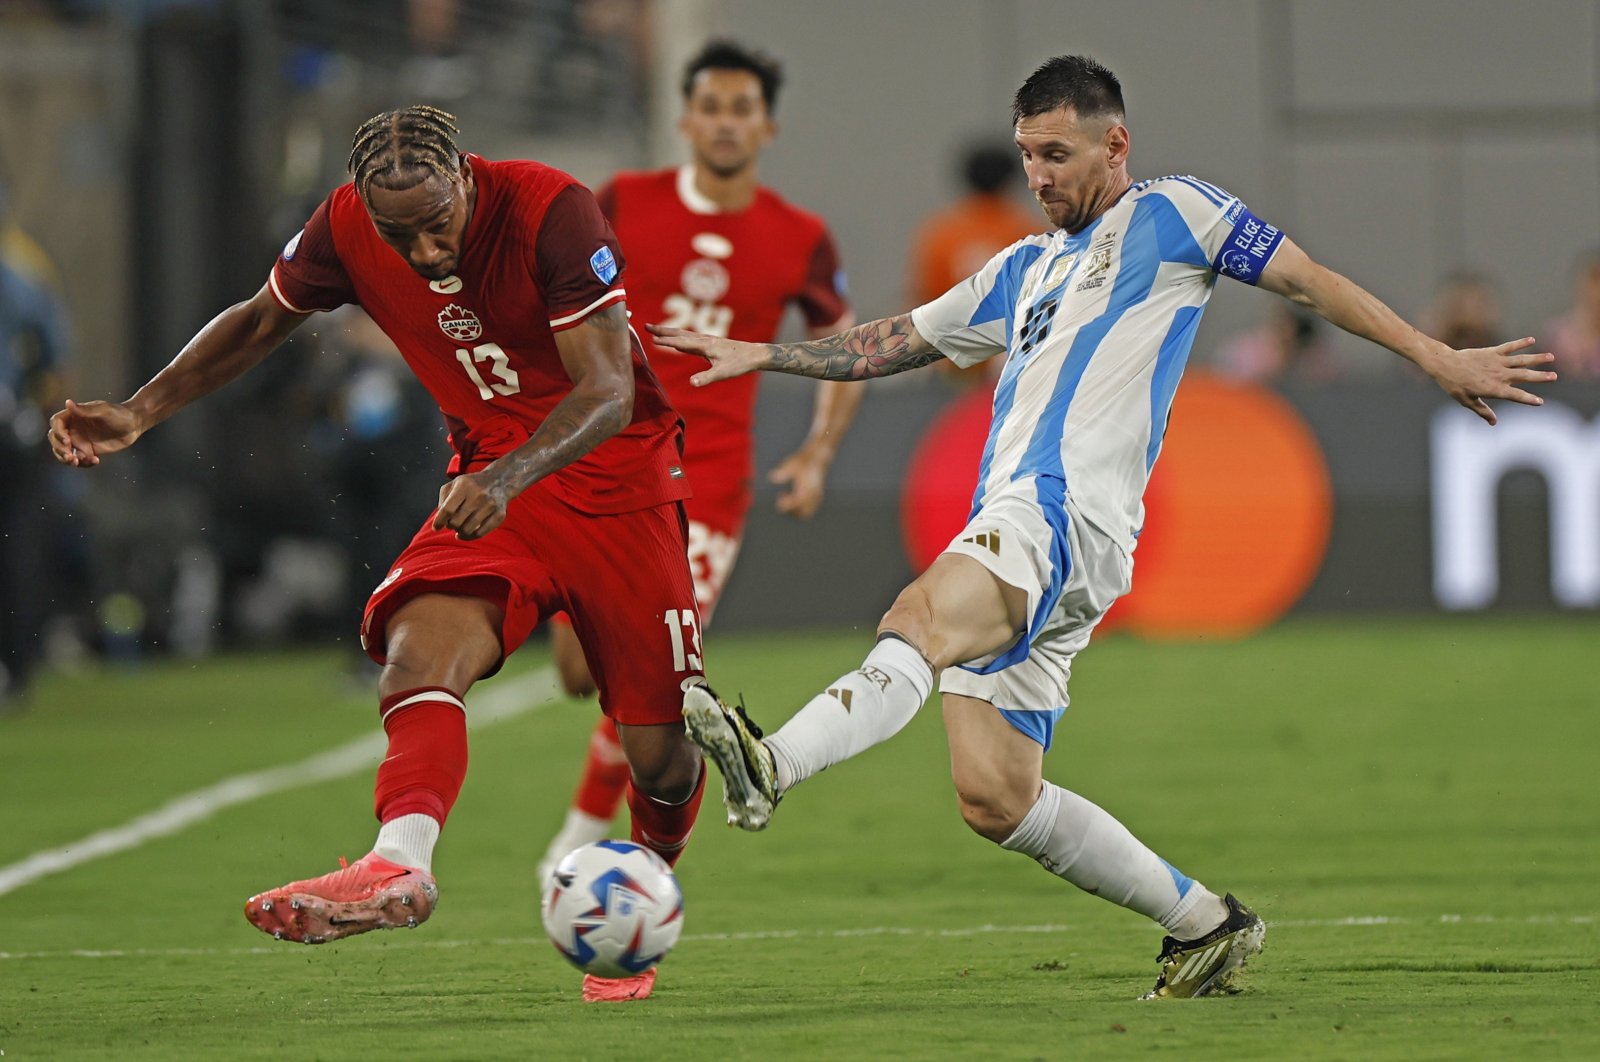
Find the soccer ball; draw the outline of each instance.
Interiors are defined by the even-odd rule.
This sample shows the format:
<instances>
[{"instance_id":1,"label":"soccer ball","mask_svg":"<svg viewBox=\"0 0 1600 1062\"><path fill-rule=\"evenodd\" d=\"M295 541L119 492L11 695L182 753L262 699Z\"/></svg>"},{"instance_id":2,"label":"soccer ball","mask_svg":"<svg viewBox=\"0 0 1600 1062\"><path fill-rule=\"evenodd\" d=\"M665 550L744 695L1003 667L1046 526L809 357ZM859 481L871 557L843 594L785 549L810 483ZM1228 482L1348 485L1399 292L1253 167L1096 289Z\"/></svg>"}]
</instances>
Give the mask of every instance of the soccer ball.
<instances>
[{"instance_id":1,"label":"soccer ball","mask_svg":"<svg viewBox=\"0 0 1600 1062\"><path fill-rule=\"evenodd\" d=\"M683 897L673 871L655 852L629 841L605 840L577 848L562 859L548 881L542 901L543 922L550 941L563 956L586 973L611 979L638 975L656 965L677 942L683 923Z\"/></svg>"}]
</instances>

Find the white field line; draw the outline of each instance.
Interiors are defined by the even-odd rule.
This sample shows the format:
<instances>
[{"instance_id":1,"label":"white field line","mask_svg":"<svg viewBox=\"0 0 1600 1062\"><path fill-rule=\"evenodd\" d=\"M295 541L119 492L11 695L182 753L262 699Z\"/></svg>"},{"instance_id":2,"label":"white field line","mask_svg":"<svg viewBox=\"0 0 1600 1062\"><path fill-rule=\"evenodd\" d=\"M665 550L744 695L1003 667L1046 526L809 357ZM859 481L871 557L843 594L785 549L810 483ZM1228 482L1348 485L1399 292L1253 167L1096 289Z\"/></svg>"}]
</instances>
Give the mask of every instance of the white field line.
<instances>
[{"instance_id":1,"label":"white field line","mask_svg":"<svg viewBox=\"0 0 1600 1062\"><path fill-rule=\"evenodd\" d=\"M865 927L844 929L784 930L683 934L679 943L702 943L842 939L882 936L940 938L998 935L1054 935L1076 931L1078 927L1067 924L984 925L951 928ZM1593 925L1600 921L1600 915L1540 915L1516 917L1447 914L1426 918L1359 916L1331 919L1269 920L1269 927L1314 928L1346 928L1395 926L1508 925ZM208 956L295 954L294 950L281 945L231 948L84 949L54 951L0 952L0 960L87 958L154 958ZM406 947L444 949L498 947L550 947L545 937L505 937L483 940L461 939L406 941Z\"/></svg>"},{"instance_id":2,"label":"white field line","mask_svg":"<svg viewBox=\"0 0 1600 1062\"><path fill-rule=\"evenodd\" d=\"M380 730L296 763L228 777L212 785L175 798L160 807L117 826L100 830L66 846L39 851L0 869L0 897L43 878L103 857L136 848L151 840L176 833L227 808L287 790L338 778L376 765L386 748L386 738ZM548 666L474 694L468 711L469 729L479 729L551 704L560 692L554 668Z\"/></svg>"}]
</instances>

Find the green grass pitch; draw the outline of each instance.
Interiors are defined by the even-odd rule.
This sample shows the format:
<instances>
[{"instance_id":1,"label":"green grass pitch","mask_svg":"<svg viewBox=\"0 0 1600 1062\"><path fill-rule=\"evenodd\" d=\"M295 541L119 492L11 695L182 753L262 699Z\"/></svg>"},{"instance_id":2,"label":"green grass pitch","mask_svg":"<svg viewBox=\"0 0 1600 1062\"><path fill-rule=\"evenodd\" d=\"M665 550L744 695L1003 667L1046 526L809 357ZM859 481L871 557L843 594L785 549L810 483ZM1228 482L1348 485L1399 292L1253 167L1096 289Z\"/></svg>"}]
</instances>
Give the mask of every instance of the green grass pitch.
<instances>
[{"instance_id":1,"label":"green grass pitch","mask_svg":"<svg viewBox=\"0 0 1600 1062\"><path fill-rule=\"evenodd\" d=\"M1239 996L1186 1002L1135 1002L1153 982L1160 930L969 834L956 813L937 708L929 707L899 738L798 788L760 836L724 829L714 789L679 873L687 898L685 934L648 1002L599 1008L578 1001L578 978L541 936L531 869L564 810L594 706L566 701L475 731L471 775L436 857L442 904L428 925L314 948L268 941L247 925L239 908L248 894L362 854L372 838L370 770L234 806L181 831L0 894L0 1053L10 1058L343 1058L398 1051L417 1058L712 1059L911 1058L1600 1058L1600 788L1600 684L1592 662L1600 624L1593 616L1485 620L1297 621L1245 642L1163 645L1110 636L1083 655L1047 774L1108 807L1177 867L1254 905L1273 925ZM373 699L340 682L340 661L327 654L285 654L46 677L29 711L0 721L0 868L120 823L230 776L295 762L374 730ZM777 637L719 633L708 646L713 682L772 725L865 652L870 630ZM512 672L543 665L533 645Z\"/></svg>"}]
</instances>

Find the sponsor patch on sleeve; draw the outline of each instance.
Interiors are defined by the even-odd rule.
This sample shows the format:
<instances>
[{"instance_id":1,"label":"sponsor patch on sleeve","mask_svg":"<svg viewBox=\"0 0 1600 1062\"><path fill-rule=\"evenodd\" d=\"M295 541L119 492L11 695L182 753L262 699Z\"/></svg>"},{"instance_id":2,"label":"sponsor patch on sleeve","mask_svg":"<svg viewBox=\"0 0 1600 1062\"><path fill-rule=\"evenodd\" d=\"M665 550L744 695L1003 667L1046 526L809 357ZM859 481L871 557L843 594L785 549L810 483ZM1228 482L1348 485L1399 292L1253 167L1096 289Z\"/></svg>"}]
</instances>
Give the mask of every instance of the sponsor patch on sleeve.
<instances>
[{"instance_id":1,"label":"sponsor patch on sleeve","mask_svg":"<svg viewBox=\"0 0 1600 1062\"><path fill-rule=\"evenodd\" d=\"M836 294L844 298L848 293L847 278L844 269L842 268L836 270L833 276L833 285Z\"/></svg>"},{"instance_id":2,"label":"sponsor patch on sleeve","mask_svg":"<svg viewBox=\"0 0 1600 1062\"><path fill-rule=\"evenodd\" d=\"M296 233L287 243L283 249L281 257L286 261L292 261L304 234L304 229Z\"/></svg>"},{"instance_id":3,"label":"sponsor patch on sleeve","mask_svg":"<svg viewBox=\"0 0 1600 1062\"><path fill-rule=\"evenodd\" d=\"M1254 286L1259 282L1261 273L1284 238L1282 231L1256 217L1236 199L1224 216L1224 220L1233 224L1230 233L1213 261L1213 269L1219 274Z\"/></svg>"},{"instance_id":4,"label":"sponsor patch on sleeve","mask_svg":"<svg viewBox=\"0 0 1600 1062\"><path fill-rule=\"evenodd\" d=\"M590 261L591 268L601 282L609 285L617 277L618 269L615 257L609 247L602 246L591 256Z\"/></svg>"}]
</instances>

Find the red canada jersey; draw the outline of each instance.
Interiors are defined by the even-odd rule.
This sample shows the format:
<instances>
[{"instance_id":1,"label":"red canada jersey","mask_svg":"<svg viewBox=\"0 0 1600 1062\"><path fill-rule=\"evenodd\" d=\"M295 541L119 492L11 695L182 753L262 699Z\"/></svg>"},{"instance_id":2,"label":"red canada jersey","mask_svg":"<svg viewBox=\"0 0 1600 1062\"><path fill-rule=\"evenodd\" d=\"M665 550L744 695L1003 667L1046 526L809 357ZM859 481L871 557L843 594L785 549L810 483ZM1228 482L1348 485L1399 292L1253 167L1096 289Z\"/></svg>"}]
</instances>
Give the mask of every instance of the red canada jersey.
<instances>
[{"instance_id":1,"label":"red canada jersey","mask_svg":"<svg viewBox=\"0 0 1600 1062\"><path fill-rule=\"evenodd\" d=\"M278 258L270 277L271 292L286 309L299 314L358 303L389 336L445 415L456 454L448 473L477 471L525 442L572 387L555 343L555 333L582 323L591 313L624 300L623 259L614 235L589 191L566 173L533 161L492 161L468 154L477 195L454 275L434 282L418 274L379 236L352 183L335 189ZM632 420L622 431L543 481L568 504L590 513L621 513L684 498L691 492L681 465L681 421L633 337L634 406Z\"/></svg>"},{"instance_id":2,"label":"red canada jersey","mask_svg":"<svg viewBox=\"0 0 1600 1062\"><path fill-rule=\"evenodd\" d=\"M744 341L773 342L787 304L797 303L810 327L821 328L837 322L849 311L837 252L824 222L762 186L747 209L721 212L693 188L691 167L617 176L596 195L631 260L628 304L636 322L657 323ZM700 493L746 488L753 475L752 425L758 373L696 389L688 378L707 367L704 359L657 346L645 335L651 363L686 424L685 459Z\"/></svg>"}]
</instances>

